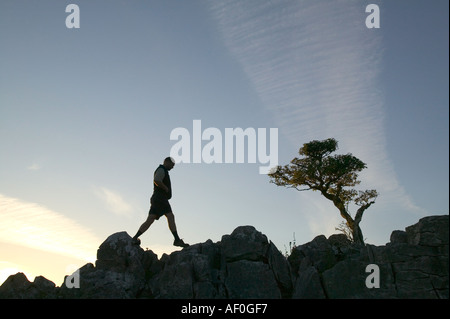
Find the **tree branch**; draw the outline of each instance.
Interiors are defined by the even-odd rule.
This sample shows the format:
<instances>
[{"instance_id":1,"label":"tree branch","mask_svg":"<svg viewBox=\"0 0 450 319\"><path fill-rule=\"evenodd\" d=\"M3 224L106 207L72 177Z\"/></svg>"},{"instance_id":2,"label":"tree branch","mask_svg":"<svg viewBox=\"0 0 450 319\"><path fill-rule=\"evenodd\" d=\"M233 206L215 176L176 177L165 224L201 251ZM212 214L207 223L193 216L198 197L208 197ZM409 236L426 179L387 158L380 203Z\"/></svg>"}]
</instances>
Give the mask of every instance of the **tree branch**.
<instances>
[{"instance_id":1,"label":"tree branch","mask_svg":"<svg viewBox=\"0 0 450 319\"><path fill-rule=\"evenodd\" d=\"M363 205L358 209L356 214L355 217L355 223L359 224L362 218L364 211L368 208L373 204L376 202L374 201L372 201L368 203Z\"/></svg>"}]
</instances>

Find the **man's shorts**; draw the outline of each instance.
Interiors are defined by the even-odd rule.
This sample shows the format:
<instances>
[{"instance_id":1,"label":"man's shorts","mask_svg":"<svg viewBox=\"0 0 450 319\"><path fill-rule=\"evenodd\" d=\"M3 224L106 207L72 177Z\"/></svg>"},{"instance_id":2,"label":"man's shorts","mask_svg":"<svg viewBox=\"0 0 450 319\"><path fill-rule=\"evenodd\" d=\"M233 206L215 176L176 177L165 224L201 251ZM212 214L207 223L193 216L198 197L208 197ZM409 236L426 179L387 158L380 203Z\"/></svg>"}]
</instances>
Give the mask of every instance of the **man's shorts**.
<instances>
[{"instance_id":1,"label":"man's shorts","mask_svg":"<svg viewBox=\"0 0 450 319\"><path fill-rule=\"evenodd\" d=\"M156 220L157 220L163 215L165 215L172 212L172 210L168 200L163 194L158 193L154 193L151 198L150 201L151 206L149 211L149 215L150 214L157 216Z\"/></svg>"}]
</instances>

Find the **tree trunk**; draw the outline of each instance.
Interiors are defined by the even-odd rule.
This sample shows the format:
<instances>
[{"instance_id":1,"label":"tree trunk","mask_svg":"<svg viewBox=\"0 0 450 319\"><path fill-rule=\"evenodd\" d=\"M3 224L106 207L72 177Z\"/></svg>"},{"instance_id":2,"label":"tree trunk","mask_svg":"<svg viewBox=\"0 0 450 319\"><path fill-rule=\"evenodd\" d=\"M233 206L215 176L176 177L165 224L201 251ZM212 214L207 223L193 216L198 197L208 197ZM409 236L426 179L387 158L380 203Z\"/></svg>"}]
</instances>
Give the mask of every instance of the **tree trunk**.
<instances>
[{"instance_id":1,"label":"tree trunk","mask_svg":"<svg viewBox=\"0 0 450 319\"><path fill-rule=\"evenodd\" d=\"M354 243L363 245L365 244L364 241L362 232L360 227L359 226L359 222L355 222L353 226L352 231L354 242Z\"/></svg>"},{"instance_id":2,"label":"tree trunk","mask_svg":"<svg viewBox=\"0 0 450 319\"><path fill-rule=\"evenodd\" d=\"M339 210L341 215L346 221L347 225L351 231L354 243L364 245L363 235L361 230L359 226L360 221L361 221L364 210L368 208L371 205L369 204L359 208L357 212L354 220L351 216L347 211L345 205L339 197L339 196L330 194L325 190L322 189L321 192L323 196L332 201L335 206Z\"/></svg>"}]
</instances>

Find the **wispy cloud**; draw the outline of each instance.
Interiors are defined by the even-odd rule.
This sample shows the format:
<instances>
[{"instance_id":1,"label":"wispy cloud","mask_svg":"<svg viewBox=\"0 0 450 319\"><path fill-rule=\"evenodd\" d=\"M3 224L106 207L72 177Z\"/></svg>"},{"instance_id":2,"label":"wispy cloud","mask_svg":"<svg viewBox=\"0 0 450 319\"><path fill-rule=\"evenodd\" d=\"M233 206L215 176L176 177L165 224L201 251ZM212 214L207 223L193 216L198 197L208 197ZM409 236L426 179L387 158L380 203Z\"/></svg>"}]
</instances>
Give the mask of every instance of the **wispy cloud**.
<instances>
[{"instance_id":1,"label":"wispy cloud","mask_svg":"<svg viewBox=\"0 0 450 319\"><path fill-rule=\"evenodd\" d=\"M38 163L34 163L30 165L26 168L29 170L30 170L34 171L39 170L41 169L41 165L38 164Z\"/></svg>"},{"instance_id":2,"label":"wispy cloud","mask_svg":"<svg viewBox=\"0 0 450 319\"><path fill-rule=\"evenodd\" d=\"M361 140L375 142L371 148L384 145L383 136L383 119L382 96L378 88L377 78L382 50L380 35L365 28L365 8L356 1L323 1L223 1L214 3L213 10L223 33L227 46L241 64L266 107L273 112L282 131L295 144L315 138L334 136L347 144L362 146Z\"/></svg>"},{"instance_id":3,"label":"wispy cloud","mask_svg":"<svg viewBox=\"0 0 450 319\"><path fill-rule=\"evenodd\" d=\"M124 199L120 194L107 188L103 187L93 187L93 191L96 196L103 202L110 211L119 216L130 216L133 212L133 206L126 201Z\"/></svg>"},{"instance_id":4,"label":"wispy cloud","mask_svg":"<svg viewBox=\"0 0 450 319\"><path fill-rule=\"evenodd\" d=\"M281 135L287 138L295 149L314 139L337 138L341 153L351 152L368 164L368 170L362 178L368 188L375 188L383 195L380 199L388 205L395 204L416 212L425 213L416 207L397 180L394 169L387 152L384 122L385 110L379 78L382 62L383 45L380 30L367 29L365 25L365 4L360 1L340 1L332 0L310 1L291 1L225 0L210 3L211 12L217 22L227 47L241 65L264 105L273 115Z\"/></svg>"},{"instance_id":5,"label":"wispy cloud","mask_svg":"<svg viewBox=\"0 0 450 319\"><path fill-rule=\"evenodd\" d=\"M96 250L101 241L88 229L71 219L66 217L60 213L51 210L41 205L27 202L0 194L0 242L10 243L72 257L88 261L95 261L95 256Z\"/></svg>"}]
</instances>

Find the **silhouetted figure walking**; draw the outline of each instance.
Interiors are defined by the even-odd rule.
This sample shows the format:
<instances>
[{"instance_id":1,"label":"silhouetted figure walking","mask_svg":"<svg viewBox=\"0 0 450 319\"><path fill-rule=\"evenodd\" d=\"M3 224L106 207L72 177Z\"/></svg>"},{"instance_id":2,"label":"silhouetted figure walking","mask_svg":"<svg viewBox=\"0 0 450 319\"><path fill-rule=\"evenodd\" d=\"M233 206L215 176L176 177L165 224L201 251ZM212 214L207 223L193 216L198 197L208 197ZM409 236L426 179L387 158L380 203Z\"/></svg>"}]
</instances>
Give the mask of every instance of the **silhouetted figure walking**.
<instances>
[{"instance_id":1,"label":"silhouetted figure walking","mask_svg":"<svg viewBox=\"0 0 450 319\"><path fill-rule=\"evenodd\" d=\"M165 215L168 221L168 226L174 237L174 245L181 247L188 247L189 245L179 238L175 222L175 218L168 200L172 197L171 181L170 180L169 172L175 165L175 161L170 157L164 158L164 163L155 170L154 177L154 189L153 194L150 200L151 204L147 220L142 224L133 239L133 243L138 245L140 242L139 238L151 225L154 221L159 219L163 215Z\"/></svg>"}]
</instances>

